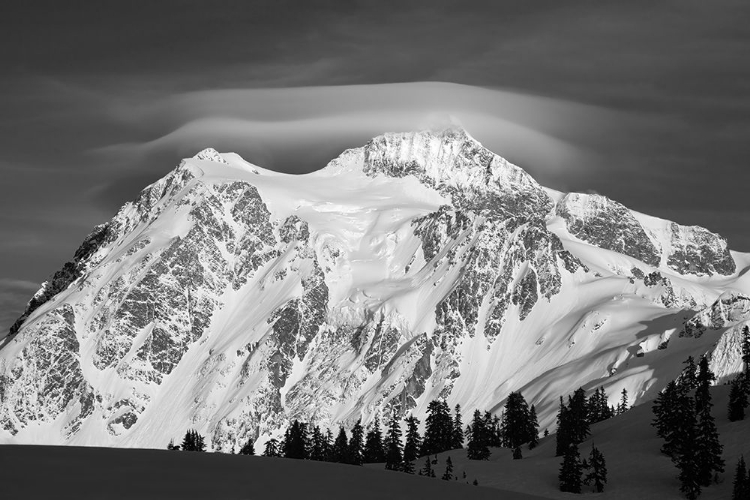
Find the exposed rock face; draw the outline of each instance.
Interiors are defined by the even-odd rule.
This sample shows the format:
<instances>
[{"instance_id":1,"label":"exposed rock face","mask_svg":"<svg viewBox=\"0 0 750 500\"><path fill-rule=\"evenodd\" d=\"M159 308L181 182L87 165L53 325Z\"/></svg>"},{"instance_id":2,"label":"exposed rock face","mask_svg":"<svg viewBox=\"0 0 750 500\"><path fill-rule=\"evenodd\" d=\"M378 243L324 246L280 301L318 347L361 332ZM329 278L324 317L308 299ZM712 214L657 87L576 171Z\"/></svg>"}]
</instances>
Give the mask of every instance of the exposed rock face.
<instances>
[{"instance_id":1,"label":"exposed rock face","mask_svg":"<svg viewBox=\"0 0 750 500\"><path fill-rule=\"evenodd\" d=\"M670 223L672 253L668 257L667 263L670 268L682 274L692 274L700 276L713 274L730 275L736 272L736 265L723 238L699 226L681 226L675 223Z\"/></svg>"},{"instance_id":2,"label":"exposed rock face","mask_svg":"<svg viewBox=\"0 0 750 500\"><path fill-rule=\"evenodd\" d=\"M726 292L710 306L697 313L685 323L684 329L680 333L680 337L699 337L704 334L707 330L717 330L736 325L739 323L750 320L750 296L741 293L733 292Z\"/></svg>"},{"instance_id":3,"label":"exposed rock face","mask_svg":"<svg viewBox=\"0 0 750 500\"><path fill-rule=\"evenodd\" d=\"M44 429L44 442L159 447L193 427L209 437L212 448L223 449L274 433L295 418L332 426L370 420L380 412L414 413L422 419L428 400L439 397L495 409L512 389L536 396L541 418L552 421L558 393L548 401L547 389L562 379L575 387L616 372L626 358L610 352L627 350L646 319L612 334L615 314L598 310L618 297L652 301L665 311L697 304L671 272L731 274L734 264L723 240L698 228L676 228L664 249L625 207L604 197L567 194L556 208L575 237L592 245L633 257L659 270L633 268L633 277L589 271L590 262L548 227L555 206L547 192L524 171L487 150L461 130L382 135L361 148L345 152L323 171L305 178L268 174L207 149L152 185L86 238L72 261L43 285L0 349L0 432L28 440L28 429ZM693 317L690 333L741 317L749 308L738 295L700 320ZM656 290L648 300L633 294L636 279L644 281L640 289ZM605 337L608 349L595 350ZM661 255L670 248L669 265Z\"/></svg>"},{"instance_id":4,"label":"exposed rock face","mask_svg":"<svg viewBox=\"0 0 750 500\"><path fill-rule=\"evenodd\" d=\"M558 214L565 219L569 231L578 238L593 245L630 256L657 268L661 260L661 249L656 247L629 209L618 203L603 196L586 194L569 193L557 205L556 209Z\"/></svg>"}]
</instances>

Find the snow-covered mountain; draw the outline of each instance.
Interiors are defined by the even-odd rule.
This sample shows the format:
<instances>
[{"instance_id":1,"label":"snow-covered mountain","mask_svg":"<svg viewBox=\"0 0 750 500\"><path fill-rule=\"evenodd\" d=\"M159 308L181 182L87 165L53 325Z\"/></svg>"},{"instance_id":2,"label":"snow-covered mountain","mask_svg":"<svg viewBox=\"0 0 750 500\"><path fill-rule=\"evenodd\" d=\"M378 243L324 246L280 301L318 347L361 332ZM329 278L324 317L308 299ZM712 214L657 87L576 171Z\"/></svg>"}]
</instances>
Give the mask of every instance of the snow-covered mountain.
<instances>
[{"instance_id":1,"label":"snow-covered mountain","mask_svg":"<svg viewBox=\"0 0 750 500\"><path fill-rule=\"evenodd\" d=\"M605 387L614 405L624 387L635 402L650 398L680 372L685 357L713 351L712 367L721 380L740 370L739 332L750 320L750 255L731 252L722 238L700 227L687 227L638 213L602 196L557 192L540 186L527 172L489 151L458 127L444 130L382 135L360 148L345 151L319 172L297 176L277 173L249 164L236 155L204 150L149 187L88 236L69 263L43 284L0 347L0 438L3 442L161 447L191 427L208 436L213 449L227 449L250 438L274 435L294 417L326 426L372 420L376 414L393 409L423 418L429 400L442 397L452 405L498 411L510 391L519 391L537 407L542 428L552 429L558 398L577 388Z\"/></svg>"}]
</instances>

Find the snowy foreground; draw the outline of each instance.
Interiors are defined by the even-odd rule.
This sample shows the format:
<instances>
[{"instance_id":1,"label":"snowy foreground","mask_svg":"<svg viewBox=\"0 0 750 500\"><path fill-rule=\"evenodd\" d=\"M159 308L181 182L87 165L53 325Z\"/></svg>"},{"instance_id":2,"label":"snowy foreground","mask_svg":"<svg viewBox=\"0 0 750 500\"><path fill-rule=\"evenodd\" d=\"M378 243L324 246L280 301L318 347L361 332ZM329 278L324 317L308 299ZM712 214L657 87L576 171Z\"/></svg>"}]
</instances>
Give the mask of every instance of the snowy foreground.
<instances>
[{"instance_id":1,"label":"snowy foreground","mask_svg":"<svg viewBox=\"0 0 750 500\"><path fill-rule=\"evenodd\" d=\"M468 485L462 480L449 482L383 470L381 463L358 467L330 463L208 453L174 452L152 450L0 445L0 476L3 498L30 500L48 498L93 499L106 498L203 499L262 498L351 499L475 499L528 500L544 498L573 498L577 496L558 491L557 473L562 459L554 457L554 438L553 434L532 451L524 450L523 460L512 460L509 449L492 449L492 456L488 462L467 461L463 449L438 454L437 474L442 473L445 459L450 456L459 477L466 471L468 481L478 479L479 487ZM593 440L605 456L609 473L605 491L594 496L602 499L680 499L679 484L676 478L677 471L668 458L659 453L661 443L650 424L652 417L650 405L642 405L612 419L593 425L591 437L579 446L584 457ZM728 387L713 388L714 412L723 445L727 466L719 484L703 489L700 499L726 499L730 497L733 470L740 453L750 457L750 419L732 423L725 418ZM595 495L584 489L583 499Z\"/></svg>"},{"instance_id":2,"label":"snowy foreground","mask_svg":"<svg viewBox=\"0 0 750 500\"><path fill-rule=\"evenodd\" d=\"M536 408L541 429L552 429L558 400L579 388L604 387L614 403L624 388L636 404L650 399L681 371L685 358L711 353L711 369L723 383L740 370L739 332L750 318L750 255L729 251L725 239L700 227L684 226L638 213L602 196L558 192L542 187L523 170L486 149L461 129L386 135L342 154L316 173L298 176L276 173L248 163L235 154L204 150L152 185L89 235L70 261L39 290L0 347L0 442L14 444L55 444L158 448L192 428L205 436L209 451L227 451L255 439L257 449L296 419L325 427L350 429L359 418L366 425L391 411L424 419L428 402L440 398L462 406L466 422L474 408L499 413L510 391L520 391Z\"/></svg>"}]
</instances>

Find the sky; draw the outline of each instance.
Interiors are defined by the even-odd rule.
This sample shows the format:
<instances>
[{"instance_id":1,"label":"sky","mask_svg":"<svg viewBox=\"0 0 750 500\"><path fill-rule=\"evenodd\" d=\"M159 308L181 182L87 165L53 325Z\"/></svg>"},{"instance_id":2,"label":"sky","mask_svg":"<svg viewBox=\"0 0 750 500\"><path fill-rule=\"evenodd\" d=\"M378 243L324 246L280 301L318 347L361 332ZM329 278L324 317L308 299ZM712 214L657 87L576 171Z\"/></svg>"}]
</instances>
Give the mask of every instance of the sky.
<instances>
[{"instance_id":1,"label":"sky","mask_svg":"<svg viewBox=\"0 0 750 500\"><path fill-rule=\"evenodd\" d=\"M745 0L631 0L624 2L538 0L458 1L173 1L60 1L5 0L0 7L0 321L0 331L11 325L39 284L70 259L84 237L142 189L206 146L237 154L265 168L297 174L317 170L346 148L361 146L376 134L422 128L450 114L489 149L526 169L542 185L559 190L601 193L635 210L689 225L701 225L724 236L733 250L750 251L750 214L745 193L750 177L750 3Z\"/></svg>"}]
</instances>

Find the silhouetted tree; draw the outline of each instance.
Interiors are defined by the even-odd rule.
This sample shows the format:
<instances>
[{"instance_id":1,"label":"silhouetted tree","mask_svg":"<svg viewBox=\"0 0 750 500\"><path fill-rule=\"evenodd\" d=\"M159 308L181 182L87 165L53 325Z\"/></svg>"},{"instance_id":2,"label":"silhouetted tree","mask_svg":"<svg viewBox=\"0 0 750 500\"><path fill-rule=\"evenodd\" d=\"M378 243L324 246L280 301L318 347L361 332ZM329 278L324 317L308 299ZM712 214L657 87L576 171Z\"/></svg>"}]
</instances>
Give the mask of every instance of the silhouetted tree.
<instances>
[{"instance_id":1,"label":"silhouetted tree","mask_svg":"<svg viewBox=\"0 0 750 500\"><path fill-rule=\"evenodd\" d=\"M618 415L626 412L629 408L628 397L628 393L626 388L623 388L621 392L621 398L616 411Z\"/></svg>"},{"instance_id":2,"label":"silhouetted tree","mask_svg":"<svg viewBox=\"0 0 750 500\"><path fill-rule=\"evenodd\" d=\"M280 457L281 455L279 448L279 442L274 437L265 443L263 456L268 457Z\"/></svg>"},{"instance_id":3,"label":"silhouetted tree","mask_svg":"<svg viewBox=\"0 0 750 500\"><path fill-rule=\"evenodd\" d=\"M248 439L248 441L240 448L239 453L241 455L255 455L254 443L254 439L252 437Z\"/></svg>"},{"instance_id":4,"label":"silhouetted tree","mask_svg":"<svg viewBox=\"0 0 750 500\"><path fill-rule=\"evenodd\" d=\"M311 460L320 461L326 461L327 459L326 447L325 438L321 431L320 427L316 425L313 429L312 433L311 442L311 447L309 457Z\"/></svg>"},{"instance_id":5,"label":"silhouetted tree","mask_svg":"<svg viewBox=\"0 0 750 500\"><path fill-rule=\"evenodd\" d=\"M286 430L282 448L282 453L285 458L296 459L304 459L308 458L306 445L308 440L306 424L295 419Z\"/></svg>"},{"instance_id":6,"label":"silhouetted tree","mask_svg":"<svg viewBox=\"0 0 750 500\"><path fill-rule=\"evenodd\" d=\"M193 429L187 431L182 443L181 447L183 451L193 451L204 452L205 450L204 438Z\"/></svg>"},{"instance_id":7,"label":"silhouetted tree","mask_svg":"<svg viewBox=\"0 0 750 500\"><path fill-rule=\"evenodd\" d=\"M389 470L401 470L403 458L401 440L402 433L399 420L394 411L388 426L388 431L385 438L386 458L385 468Z\"/></svg>"},{"instance_id":8,"label":"silhouetted tree","mask_svg":"<svg viewBox=\"0 0 750 500\"><path fill-rule=\"evenodd\" d=\"M429 477L436 477L435 474L434 470L432 466L431 460L429 456L427 456L423 468L419 471L419 475L423 475Z\"/></svg>"},{"instance_id":9,"label":"silhouetted tree","mask_svg":"<svg viewBox=\"0 0 750 500\"><path fill-rule=\"evenodd\" d=\"M530 408L529 417L529 431L530 435L529 448L530 450L535 448L539 444L538 433L538 427L539 427L535 405L532 404Z\"/></svg>"},{"instance_id":10,"label":"silhouetted tree","mask_svg":"<svg viewBox=\"0 0 750 500\"><path fill-rule=\"evenodd\" d=\"M485 426L485 420L480 413L479 410L475 410L470 428L468 445L467 458L471 460L489 460L490 453L487 442L488 442L487 430Z\"/></svg>"},{"instance_id":11,"label":"silhouetted tree","mask_svg":"<svg viewBox=\"0 0 750 500\"><path fill-rule=\"evenodd\" d=\"M511 392L506 401L501 427L503 439L503 445L507 447L520 450L520 446L525 443L530 442L536 429L532 429L530 411L524 398L520 392Z\"/></svg>"},{"instance_id":12,"label":"silhouetted tree","mask_svg":"<svg viewBox=\"0 0 750 500\"><path fill-rule=\"evenodd\" d=\"M461 415L461 408L459 404L456 404L455 409L453 421L453 432L452 436L451 449L459 449L463 448L464 436L463 429L463 425Z\"/></svg>"},{"instance_id":13,"label":"silhouetted tree","mask_svg":"<svg viewBox=\"0 0 750 500\"><path fill-rule=\"evenodd\" d=\"M345 430L343 426L340 426L339 432L333 444L332 453L332 461L339 463L349 463L348 448L348 438Z\"/></svg>"},{"instance_id":14,"label":"silhouetted tree","mask_svg":"<svg viewBox=\"0 0 750 500\"><path fill-rule=\"evenodd\" d=\"M169 444L168 442L167 450L175 451L179 451L180 450L180 446L174 444L174 440L172 439L171 438Z\"/></svg>"},{"instance_id":15,"label":"silhouetted tree","mask_svg":"<svg viewBox=\"0 0 750 500\"><path fill-rule=\"evenodd\" d=\"M414 467L413 462L418 458L421 445L421 437L418 429L419 421L416 417L410 416L405 419L407 425L405 445L403 451L403 471L409 473L414 473Z\"/></svg>"},{"instance_id":16,"label":"silhouetted tree","mask_svg":"<svg viewBox=\"0 0 750 500\"><path fill-rule=\"evenodd\" d=\"M364 430L361 424L361 419L358 419L353 428L351 437L348 444L348 456L350 464L358 465L362 465L364 458Z\"/></svg>"},{"instance_id":17,"label":"silhouetted tree","mask_svg":"<svg viewBox=\"0 0 750 500\"><path fill-rule=\"evenodd\" d=\"M589 485L593 484L595 491L601 493L604 489L604 485L607 481L607 475L606 462L603 454L592 444L592 450L590 454L589 459L586 463L587 472L583 480L584 484Z\"/></svg>"},{"instance_id":18,"label":"silhouetted tree","mask_svg":"<svg viewBox=\"0 0 750 500\"><path fill-rule=\"evenodd\" d=\"M576 444L571 444L565 453L558 477L560 484L560 491L575 493L581 493L582 475L582 465L578 448Z\"/></svg>"},{"instance_id":19,"label":"silhouetted tree","mask_svg":"<svg viewBox=\"0 0 750 500\"><path fill-rule=\"evenodd\" d=\"M718 432L711 411L713 405L709 388L711 381L715 380L714 374L709 370L707 357L703 356L699 364L698 385L695 396L695 406L697 413L696 442L697 457L699 470L699 481L702 486L706 487L710 485L714 474L724 472L724 461L721 456L723 448L719 440Z\"/></svg>"},{"instance_id":20,"label":"silhouetted tree","mask_svg":"<svg viewBox=\"0 0 750 500\"><path fill-rule=\"evenodd\" d=\"M382 432L380 426L379 418L376 416L371 429L367 432L363 459L365 463L380 463L385 461L385 451L383 443Z\"/></svg>"},{"instance_id":21,"label":"silhouetted tree","mask_svg":"<svg viewBox=\"0 0 750 500\"><path fill-rule=\"evenodd\" d=\"M450 456L446 458L446 469L441 479L446 480L452 480L453 478L453 465Z\"/></svg>"},{"instance_id":22,"label":"silhouetted tree","mask_svg":"<svg viewBox=\"0 0 750 500\"><path fill-rule=\"evenodd\" d=\"M425 432L423 440L421 454L428 455L450 450L453 443L454 435L453 428L454 424L450 414L450 409L445 401L434 400L429 403L427 410L428 414L425 421Z\"/></svg>"},{"instance_id":23,"label":"silhouetted tree","mask_svg":"<svg viewBox=\"0 0 750 500\"><path fill-rule=\"evenodd\" d=\"M728 411L728 417L730 421L736 421L743 420L745 416L745 409L748 405L748 397L746 389L745 390L746 384L741 376L732 381L729 398Z\"/></svg>"},{"instance_id":24,"label":"silhouetted tree","mask_svg":"<svg viewBox=\"0 0 750 500\"><path fill-rule=\"evenodd\" d=\"M740 456L736 468L733 484L732 500L750 500L750 478L747 471L744 456Z\"/></svg>"},{"instance_id":25,"label":"silhouetted tree","mask_svg":"<svg viewBox=\"0 0 750 500\"><path fill-rule=\"evenodd\" d=\"M679 378L679 384L687 391L697 388L698 384L697 373L697 367L694 360L693 356L690 356L682 363L686 365L681 374Z\"/></svg>"}]
</instances>

